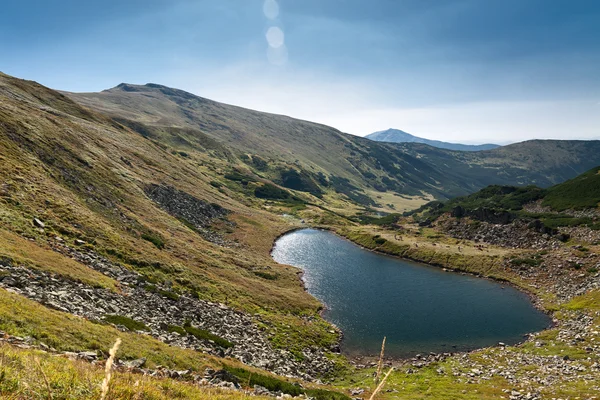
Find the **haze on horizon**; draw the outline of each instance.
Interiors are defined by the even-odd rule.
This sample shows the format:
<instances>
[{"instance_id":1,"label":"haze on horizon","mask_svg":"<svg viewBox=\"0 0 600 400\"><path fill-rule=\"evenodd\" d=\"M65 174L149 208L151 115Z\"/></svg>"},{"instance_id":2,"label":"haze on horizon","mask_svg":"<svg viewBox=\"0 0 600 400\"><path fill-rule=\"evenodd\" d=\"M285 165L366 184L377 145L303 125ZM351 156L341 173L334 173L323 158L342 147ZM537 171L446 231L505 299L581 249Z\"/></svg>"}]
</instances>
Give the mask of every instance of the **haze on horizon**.
<instances>
[{"instance_id":1,"label":"haze on horizon","mask_svg":"<svg viewBox=\"0 0 600 400\"><path fill-rule=\"evenodd\" d=\"M22 78L34 80L52 88L70 91L100 91L124 82L141 84L151 82L179 88L213 100L327 124L349 133L363 135L393 127L429 139L468 143L503 143L534 138L600 139L600 3L590 0L495 0L486 2L475 0L380 0L368 2L357 0L197 0L61 1L25 0L4 5L0 20L0 71Z\"/></svg>"}]
</instances>

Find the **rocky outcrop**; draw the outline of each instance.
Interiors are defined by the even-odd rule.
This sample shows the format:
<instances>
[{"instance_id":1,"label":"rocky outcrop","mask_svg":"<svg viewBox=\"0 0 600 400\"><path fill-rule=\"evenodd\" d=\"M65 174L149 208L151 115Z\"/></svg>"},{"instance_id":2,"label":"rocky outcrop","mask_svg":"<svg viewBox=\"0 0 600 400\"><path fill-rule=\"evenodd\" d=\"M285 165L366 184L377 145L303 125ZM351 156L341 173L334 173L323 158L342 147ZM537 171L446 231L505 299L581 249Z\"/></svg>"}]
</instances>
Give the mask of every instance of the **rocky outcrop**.
<instances>
[{"instance_id":1,"label":"rocky outcrop","mask_svg":"<svg viewBox=\"0 0 600 400\"><path fill-rule=\"evenodd\" d=\"M497 224L467 219L453 219L440 220L438 224L444 232L455 238L460 239L472 240L476 242L483 242L495 245L511 248L518 248L545 249L558 248L561 244L561 239L565 239L559 233L552 230L548 231L543 225L539 226L533 223L520 220L516 220L509 224Z\"/></svg>"},{"instance_id":2,"label":"rocky outcrop","mask_svg":"<svg viewBox=\"0 0 600 400\"><path fill-rule=\"evenodd\" d=\"M120 294L104 288L94 287L41 271L13 265L7 260L0 260L0 286L34 300L49 307L93 320L102 321L109 315L121 316L143 323L149 331L145 332L170 345L193 349L215 355L234 357L247 364L272 371L280 375L298 377L310 380L331 370L333 364L325 355L322 348L304 348L304 361L298 361L289 351L273 348L265 334L256 325L254 317L221 304L199 300L187 294L177 294L166 284L150 284L139 274L93 253L83 253L62 245L61 250L77 260L118 281L120 285ZM232 348L225 348L209 338L203 339L190 334L181 334L181 329L186 323L215 335L233 344ZM123 325L117 328L126 329Z\"/></svg>"},{"instance_id":3,"label":"rocky outcrop","mask_svg":"<svg viewBox=\"0 0 600 400\"><path fill-rule=\"evenodd\" d=\"M216 220L221 220L232 227L236 225L225 218L230 212L230 211L215 203L209 203L177 189L171 186L151 184L143 188L146 195L172 216L180 220L200 234L207 240L220 245L230 245L234 244L226 240L218 233L211 229L211 224Z\"/></svg>"},{"instance_id":4,"label":"rocky outcrop","mask_svg":"<svg viewBox=\"0 0 600 400\"><path fill-rule=\"evenodd\" d=\"M512 213L505 211L501 211L485 208L477 208L472 210L468 210L460 206L455 206L451 211L451 216L457 218L470 217L477 220L487 222L494 224L508 224L515 220L516 216Z\"/></svg>"}]
</instances>

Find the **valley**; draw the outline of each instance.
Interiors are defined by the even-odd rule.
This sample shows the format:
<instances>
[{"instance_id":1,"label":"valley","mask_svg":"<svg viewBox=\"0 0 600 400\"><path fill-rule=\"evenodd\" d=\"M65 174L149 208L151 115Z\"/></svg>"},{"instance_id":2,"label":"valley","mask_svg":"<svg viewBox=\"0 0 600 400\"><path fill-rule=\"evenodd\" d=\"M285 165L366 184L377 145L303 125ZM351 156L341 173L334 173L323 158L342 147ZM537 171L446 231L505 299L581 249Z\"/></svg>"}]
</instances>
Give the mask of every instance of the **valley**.
<instances>
[{"instance_id":1,"label":"valley","mask_svg":"<svg viewBox=\"0 0 600 400\"><path fill-rule=\"evenodd\" d=\"M98 398L103 362L117 337L121 339L112 398L159 398L236 399L254 395L272 397L292 396L328 400L370 397L376 365L372 357L348 359L340 350L341 331L322 318L323 305L305 290L297 268L273 261L271 247L288 230L322 227L374 251L458 272L495 279L525 291L554 322L551 328L529 335L522 344L497 344L466 352L453 351L384 360L386 365L396 367L379 399L453 398L493 399L592 398L600 389L600 303L597 168L600 163L600 141L530 141L478 152L451 151L416 143L378 143L311 122L234 107L160 85L121 85L99 93L59 93L36 83L0 74L0 330L4 333L1 395L44 398Z\"/></svg>"}]
</instances>

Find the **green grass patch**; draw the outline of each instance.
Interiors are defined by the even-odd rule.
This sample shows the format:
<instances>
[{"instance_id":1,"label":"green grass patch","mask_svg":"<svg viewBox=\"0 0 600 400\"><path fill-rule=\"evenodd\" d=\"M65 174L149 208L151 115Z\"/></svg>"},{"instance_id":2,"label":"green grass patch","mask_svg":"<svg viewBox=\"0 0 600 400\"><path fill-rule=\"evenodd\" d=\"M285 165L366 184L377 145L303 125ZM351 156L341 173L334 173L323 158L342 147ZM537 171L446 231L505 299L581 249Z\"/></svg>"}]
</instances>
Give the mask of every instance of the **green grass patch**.
<instances>
[{"instance_id":1,"label":"green grass patch","mask_svg":"<svg viewBox=\"0 0 600 400\"><path fill-rule=\"evenodd\" d=\"M254 274L264 279L269 280L276 280L278 279L278 275L277 274L264 271L255 271Z\"/></svg>"},{"instance_id":2,"label":"green grass patch","mask_svg":"<svg viewBox=\"0 0 600 400\"><path fill-rule=\"evenodd\" d=\"M159 290L158 292L161 296L165 297L170 300L175 301L177 301L178 300L180 296L178 294L171 291L165 290Z\"/></svg>"},{"instance_id":3,"label":"green grass patch","mask_svg":"<svg viewBox=\"0 0 600 400\"><path fill-rule=\"evenodd\" d=\"M254 191L254 195L259 198L274 200L285 200L291 198L291 196L289 192L269 183L262 184L264 185L256 187Z\"/></svg>"},{"instance_id":4,"label":"green grass patch","mask_svg":"<svg viewBox=\"0 0 600 400\"><path fill-rule=\"evenodd\" d=\"M165 244L162 238L161 239L158 235L151 233L145 233L140 237L145 240L152 243L153 244L159 249L163 249L165 246Z\"/></svg>"},{"instance_id":5,"label":"green grass patch","mask_svg":"<svg viewBox=\"0 0 600 400\"><path fill-rule=\"evenodd\" d=\"M304 394L316 400L350 400L350 398L344 394L328 390L320 389L305 389L300 386L271 376L254 373L242 368L236 368L227 366L223 368L243 382L251 387L255 385L262 386L270 391L275 392L280 391L286 394L296 397Z\"/></svg>"},{"instance_id":6,"label":"green grass patch","mask_svg":"<svg viewBox=\"0 0 600 400\"><path fill-rule=\"evenodd\" d=\"M125 327L131 331L150 331L150 329L143 323L124 316L118 315L114 315L106 315L104 318L105 321L115 325L120 325Z\"/></svg>"},{"instance_id":7,"label":"green grass patch","mask_svg":"<svg viewBox=\"0 0 600 400\"><path fill-rule=\"evenodd\" d=\"M183 336L187 335L187 331L182 327L175 325L168 325L166 330L169 332L175 332Z\"/></svg>"},{"instance_id":8,"label":"green grass patch","mask_svg":"<svg viewBox=\"0 0 600 400\"><path fill-rule=\"evenodd\" d=\"M183 328L187 333L192 335L199 339L212 341L219 346L225 348L229 348L234 346L234 344L225 339L213 334L206 330L201 329L194 327L188 322L186 322Z\"/></svg>"}]
</instances>

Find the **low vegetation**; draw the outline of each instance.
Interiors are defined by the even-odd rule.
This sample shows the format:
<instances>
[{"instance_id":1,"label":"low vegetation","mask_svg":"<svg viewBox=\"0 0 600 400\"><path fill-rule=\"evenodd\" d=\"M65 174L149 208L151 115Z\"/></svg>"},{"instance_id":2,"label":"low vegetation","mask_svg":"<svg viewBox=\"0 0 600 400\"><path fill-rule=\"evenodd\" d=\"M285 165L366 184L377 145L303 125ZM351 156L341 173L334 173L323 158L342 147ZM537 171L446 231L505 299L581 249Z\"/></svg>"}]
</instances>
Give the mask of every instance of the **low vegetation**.
<instances>
[{"instance_id":1,"label":"low vegetation","mask_svg":"<svg viewBox=\"0 0 600 400\"><path fill-rule=\"evenodd\" d=\"M223 338L217 335L213 334L206 330L197 328L193 326L187 321L182 328L189 334L194 336L199 339L211 341L223 348L229 348L234 346L234 344Z\"/></svg>"},{"instance_id":2,"label":"low vegetation","mask_svg":"<svg viewBox=\"0 0 600 400\"><path fill-rule=\"evenodd\" d=\"M118 315L106 315L103 319L107 322L119 326L123 326L131 331L149 331L150 329L143 323L124 316Z\"/></svg>"}]
</instances>

